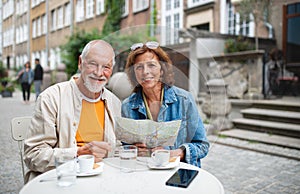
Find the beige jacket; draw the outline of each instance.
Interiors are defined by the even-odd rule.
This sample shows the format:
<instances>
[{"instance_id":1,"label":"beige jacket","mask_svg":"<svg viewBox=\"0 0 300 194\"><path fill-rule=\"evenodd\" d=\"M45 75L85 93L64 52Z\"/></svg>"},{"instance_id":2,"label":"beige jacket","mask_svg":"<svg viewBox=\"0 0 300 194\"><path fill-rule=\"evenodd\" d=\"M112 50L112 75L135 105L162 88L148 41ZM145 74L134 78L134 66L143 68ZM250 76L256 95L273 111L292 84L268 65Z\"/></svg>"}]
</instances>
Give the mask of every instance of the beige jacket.
<instances>
[{"instance_id":1,"label":"beige jacket","mask_svg":"<svg viewBox=\"0 0 300 194\"><path fill-rule=\"evenodd\" d=\"M77 146L75 137L80 119L80 117L83 95L79 90L74 80L71 81L63 82L50 87L40 94L36 103L35 112L28 131L24 146L24 161L29 170L26 174L25 182L44 172L54 168L55 167L54 154L63 154L72 157L77 155ZM105 87L101 98L105 103L105 126L104 141L109 142L114 147L116 143L116 139L114 131L115 116L121 116L121 102L115 95L108 90ZM109 153L110 156L113 153Z\"/></svg>"}]
</instances>

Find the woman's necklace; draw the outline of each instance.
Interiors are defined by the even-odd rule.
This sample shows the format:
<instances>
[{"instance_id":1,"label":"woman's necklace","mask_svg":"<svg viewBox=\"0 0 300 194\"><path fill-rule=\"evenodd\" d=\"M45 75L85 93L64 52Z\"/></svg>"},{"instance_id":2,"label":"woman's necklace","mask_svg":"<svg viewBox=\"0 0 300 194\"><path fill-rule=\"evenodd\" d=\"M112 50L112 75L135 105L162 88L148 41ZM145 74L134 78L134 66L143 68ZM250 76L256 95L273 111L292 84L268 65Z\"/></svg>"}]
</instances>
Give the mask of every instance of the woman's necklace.
<instances>
[{"instance_id":1,"label":"woman's necklace","mask_svg":"<svg viewBox=\"0 0 300 194\"><path fill-rule=\"evenodd\" d=\"M145 105L146 109L147 117L148 118L151 120L153 120L153 118L148 104L147 99L143 91L142 94ZM164 93L164 87L162 87L160 102L160 105L162 105Z\"/></svg>"}]
</instances>

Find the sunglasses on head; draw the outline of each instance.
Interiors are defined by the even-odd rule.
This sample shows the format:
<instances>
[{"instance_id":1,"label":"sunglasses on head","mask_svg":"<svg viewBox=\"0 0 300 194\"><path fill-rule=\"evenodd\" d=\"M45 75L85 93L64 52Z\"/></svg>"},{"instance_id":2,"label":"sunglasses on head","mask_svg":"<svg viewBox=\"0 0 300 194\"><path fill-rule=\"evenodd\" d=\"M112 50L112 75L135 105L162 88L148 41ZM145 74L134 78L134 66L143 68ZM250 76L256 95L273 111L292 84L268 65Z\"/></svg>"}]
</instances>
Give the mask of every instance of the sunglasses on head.
<instances>
[{"instance_id":1,"label":"sunglasses on head","mask_svg":"<svg viewBox=\"0 0 300 194\"><path fill-rule=\"evenodd\" d=\"M159 47L159 43L154 41L151 41L147 42L145 44L141 43L136 43L134 44L130 47L131 51L135 51L137 49L141 48L145 45L147 48L152 49L157 49Z\"/></svg>"}]
</instances>

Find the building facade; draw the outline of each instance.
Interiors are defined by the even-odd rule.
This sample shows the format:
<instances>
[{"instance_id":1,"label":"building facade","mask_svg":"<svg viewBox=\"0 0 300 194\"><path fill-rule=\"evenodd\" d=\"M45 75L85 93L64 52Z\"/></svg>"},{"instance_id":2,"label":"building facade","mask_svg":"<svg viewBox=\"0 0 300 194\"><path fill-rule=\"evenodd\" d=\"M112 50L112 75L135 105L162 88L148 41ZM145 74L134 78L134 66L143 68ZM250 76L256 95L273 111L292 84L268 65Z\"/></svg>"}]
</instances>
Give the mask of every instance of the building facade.
<instances>
[{"instance_id":1,"label":"building facade","mask_svg":"<svg viewBox=\"0 0 300 194\"><path fill-rule=\"evenodd\" d=\"M291 57L293 64L300 61L296 56L299 51L298 47L300 42L295 34L299 28L299 0L288 0L282 1L274 0L270 0L269 3L272 9L271 17L261 21L258 27L254 25L253 17L250 14L250 20L243 21L238 10L239 5L242 0L124 0L120 7L122 10L122 16L120 25L121 29L129 28L135 26L150 24L155 24L150 27L150 35L156 35L162 46L180 45L187 41L180 36L180 30L190 28L206 31L210 33L214 33L234 35L241 35L249 37L255 37L255 29L257 27L258 37L262 39L276 39L277 47L283 50L286 56ZM63 0L59 1L51 0L2 0L2 14L1 25L2 35L0 39L2 52L1 54L3 63L9 68L17 68L21 66L28 60L33 62L34 58L40 58L42 66L48 66L54 70L61 62L61 53L60 46L68 41L66 37L72 34L76 29L88 31L95 28L101 30L106 19L105 0ZM289 44L291 40L294 44ZM180 47L176 46L180 51Z\"/></svg>"}]
</instances>

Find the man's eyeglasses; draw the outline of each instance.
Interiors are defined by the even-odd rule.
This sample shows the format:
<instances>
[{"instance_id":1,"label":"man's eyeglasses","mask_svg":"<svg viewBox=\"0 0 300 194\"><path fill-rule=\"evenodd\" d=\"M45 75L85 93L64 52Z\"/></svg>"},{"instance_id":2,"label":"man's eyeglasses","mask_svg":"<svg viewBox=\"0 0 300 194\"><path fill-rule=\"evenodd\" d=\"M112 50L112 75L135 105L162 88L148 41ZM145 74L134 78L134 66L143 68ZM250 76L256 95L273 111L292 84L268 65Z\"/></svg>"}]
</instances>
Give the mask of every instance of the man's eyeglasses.
<instances>
[{"instance_id":1,"label":"man's eyeglasses","mask_svg":"<svg viewBox=\"0 0 300 194\"><path fill-rule=\"evenodd\" d=\"M84 62L88 68L89 69L93 70L94 71L98 70L99 66L100 67L102 71L110 71L112 67L109 65L100 65L96 63L92 62Z\"/></svg>"},{"instance_id":2,"label":"man's eyeglasses","mask_svg":"<svg viewBox=\"0 0 300 194\"><path fill-rule=\"evenodd\" d=\"M137 49L141 48L145 45L147 48L152 49L157 49L159 47L159 43L154 41L151 41L147 42L145 44L141 43L136 43L134 44L130 47L131 51L135 51Z\"/></svg>"}]
</instances>

